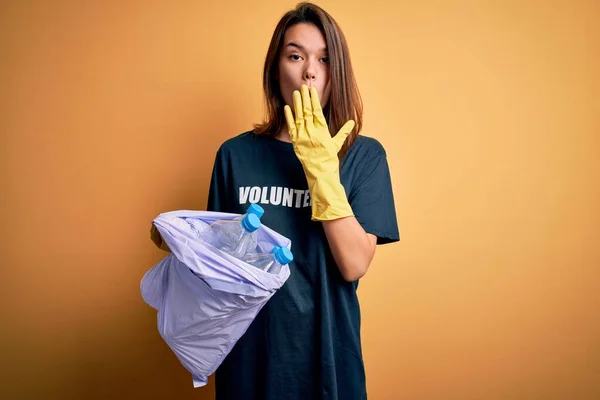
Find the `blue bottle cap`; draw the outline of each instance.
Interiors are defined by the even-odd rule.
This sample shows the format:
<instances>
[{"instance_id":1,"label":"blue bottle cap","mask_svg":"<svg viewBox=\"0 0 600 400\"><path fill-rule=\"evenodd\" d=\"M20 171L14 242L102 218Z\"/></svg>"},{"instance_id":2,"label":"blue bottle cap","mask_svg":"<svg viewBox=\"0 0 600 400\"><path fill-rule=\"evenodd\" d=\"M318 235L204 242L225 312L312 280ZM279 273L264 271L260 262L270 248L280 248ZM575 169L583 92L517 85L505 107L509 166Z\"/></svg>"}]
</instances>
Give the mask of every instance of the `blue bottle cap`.
<instances>
[{"instance_id":1,"label":"blue bottle cap","mask_svg":"<svg viewBox=\"0 0 600 400\"><path fill-rule=\"evenodd\" d=\"M260 219L264 214L264 209L259 205L255 203L252 203L247 209L247 213L250 214L254 214L258 216Z\"/></svg>"},{"instance_id":2,"label":"blue bottle cap","mask_svg":"<svg viewBox=\"0 0 600 400\"><path fill-rule=\"evenodd\" d=\"M253 214L257 216L258 218L262 218L263 215L265 215L265 209L255 203L253 203L246 209L246 213L249 214Z\"/></svg>"},{"instance_id":3,"label":"blue bottle cap","mask_svg":"<svg viewBox=\"0 0 600 400\"><path fill-rule=\"evenodd\" d=\"M283 247L277 246L271 251L275 254L275 259L282 265L288 264L289 262L293 261L293 255L291 251L286 247Z\"/></svg>"},{"instance_id":4,"label":"blue bottle cap","mask_svg":"<svg viewBox=\"0 0 600 400\"><path fill-rule=\"evenodd\" d=\"M253 214L247 214L242 220L242 225L246 231L251 232L253 232L257 230L261 225L260 219L257 215Z\"/></svg>"}]
</instances>

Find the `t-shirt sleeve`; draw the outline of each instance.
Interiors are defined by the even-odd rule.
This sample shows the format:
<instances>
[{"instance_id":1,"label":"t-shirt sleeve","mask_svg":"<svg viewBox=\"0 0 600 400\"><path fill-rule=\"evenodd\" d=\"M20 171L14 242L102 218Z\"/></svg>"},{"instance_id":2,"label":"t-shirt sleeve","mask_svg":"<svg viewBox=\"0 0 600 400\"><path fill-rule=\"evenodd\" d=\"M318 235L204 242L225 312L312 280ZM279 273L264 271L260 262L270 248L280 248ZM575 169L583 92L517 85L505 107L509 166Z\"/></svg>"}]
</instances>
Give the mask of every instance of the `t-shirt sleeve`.
<instances>
[{"instance_id":1,"label":"t-shirt sleeve","mask_svg":"<svg viewBox=\"0 0 600 400\"><path fill-rule=\"evenodd\" d=\"M383 153L366 162L349 196L349 201L356 218L366 232L377 236L377 244L383 244L400 241L390 174L386 154Z\"/></svg>"},{"instance_id":2,"label":"t-shirt sleeve","mask_svg":"<svg viewBox=\"0 0 600 400\"><path fill-rule=\"evenodd\" d=\"M207 211L225 212L229 212L230 206L229 202L230 200L230 195L228 187L229 176L229 172L227 167L228 163L224 156L224 152L222 148L217 151L210 182L207 206Z\"/></svg>"}]
</instances>

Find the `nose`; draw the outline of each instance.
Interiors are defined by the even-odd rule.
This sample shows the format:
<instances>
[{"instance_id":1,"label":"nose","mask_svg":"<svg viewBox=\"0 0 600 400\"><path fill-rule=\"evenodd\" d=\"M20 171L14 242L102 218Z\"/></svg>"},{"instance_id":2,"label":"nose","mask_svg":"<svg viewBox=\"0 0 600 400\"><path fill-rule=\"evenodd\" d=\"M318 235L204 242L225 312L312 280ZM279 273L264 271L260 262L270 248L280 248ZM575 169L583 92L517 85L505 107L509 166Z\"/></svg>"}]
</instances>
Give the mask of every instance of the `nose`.
<instances>
[{"instance_id":1,"label":"nose","mask_svg":"<svg viewBox=\"0 0 600 400\"><path fill-rule=\"evenodd\" d=\"M314 80L316 77L314 73L307 70L304 75L304 79L307 80Z\"/></svg>"},{"instance_id":2,"label":"nose","mask_svg":"<svg viewBox=\"0 0 600 400\"><path fill-rule=\"evenodd\" d=\"M303 78L306 82L310 88L312 84L316 78L316 69L313 62L309 62L306 67Z\"/></svg>"}]
</instances>

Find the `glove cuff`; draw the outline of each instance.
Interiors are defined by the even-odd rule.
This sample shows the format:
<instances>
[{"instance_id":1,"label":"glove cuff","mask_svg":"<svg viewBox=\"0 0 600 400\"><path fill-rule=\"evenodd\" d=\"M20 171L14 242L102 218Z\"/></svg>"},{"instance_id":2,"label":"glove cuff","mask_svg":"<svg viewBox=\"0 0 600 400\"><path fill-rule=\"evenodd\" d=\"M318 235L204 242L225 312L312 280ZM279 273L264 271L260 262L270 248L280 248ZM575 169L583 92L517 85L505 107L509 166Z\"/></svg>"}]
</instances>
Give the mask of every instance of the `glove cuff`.
<instances>
[{"instance_id":1,"label":"glove cuff","mask_svg":"<svg viewBox=\"0 0 600 400\"><path fill-rule=\"evenodd\" d=\"M312 182L309 186L311 196L312 208L312 221L324 221L333 220L346 217L355 216L348 201L343 185L339 182L339 178L335 177L319 177Z\"/></svg>"}]
</instances>

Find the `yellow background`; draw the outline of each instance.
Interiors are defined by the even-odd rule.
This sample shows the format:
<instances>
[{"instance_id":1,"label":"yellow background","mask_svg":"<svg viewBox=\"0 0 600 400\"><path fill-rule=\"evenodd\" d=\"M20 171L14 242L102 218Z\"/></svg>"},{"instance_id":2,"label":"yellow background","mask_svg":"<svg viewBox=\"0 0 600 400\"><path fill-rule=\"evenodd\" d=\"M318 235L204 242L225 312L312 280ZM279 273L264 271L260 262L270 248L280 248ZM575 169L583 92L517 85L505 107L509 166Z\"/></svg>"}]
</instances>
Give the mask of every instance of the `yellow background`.
<instances>
[{"instance_id":1,"label":"yellow background","mask_svg":"<svg viewBox=\"0 0 600 400\"><path fill-rule=\"evenodd\" d=\"M372 1L319 1L340 23L347 37L365 106L364 134L378 138L388 151L402 242L381 247L359 291L363 309L363 342L370 399L459 400L590 400L600 398L600 26L598 1ZM211 399L214 386L193 390L190 377L157 333L155 312L142 301L138 287L142 274L165 255L149 241L150 220L165 210L205 208L209 176L216 149L222 141L250 128L262 115L261 68L272 32L280 16L296 3L288 1L228 2L200 1L5 1L0 6L0 132L2 249L0 355L2 362L0 398L14 399Z\"/></svg>"}]
</instances>

